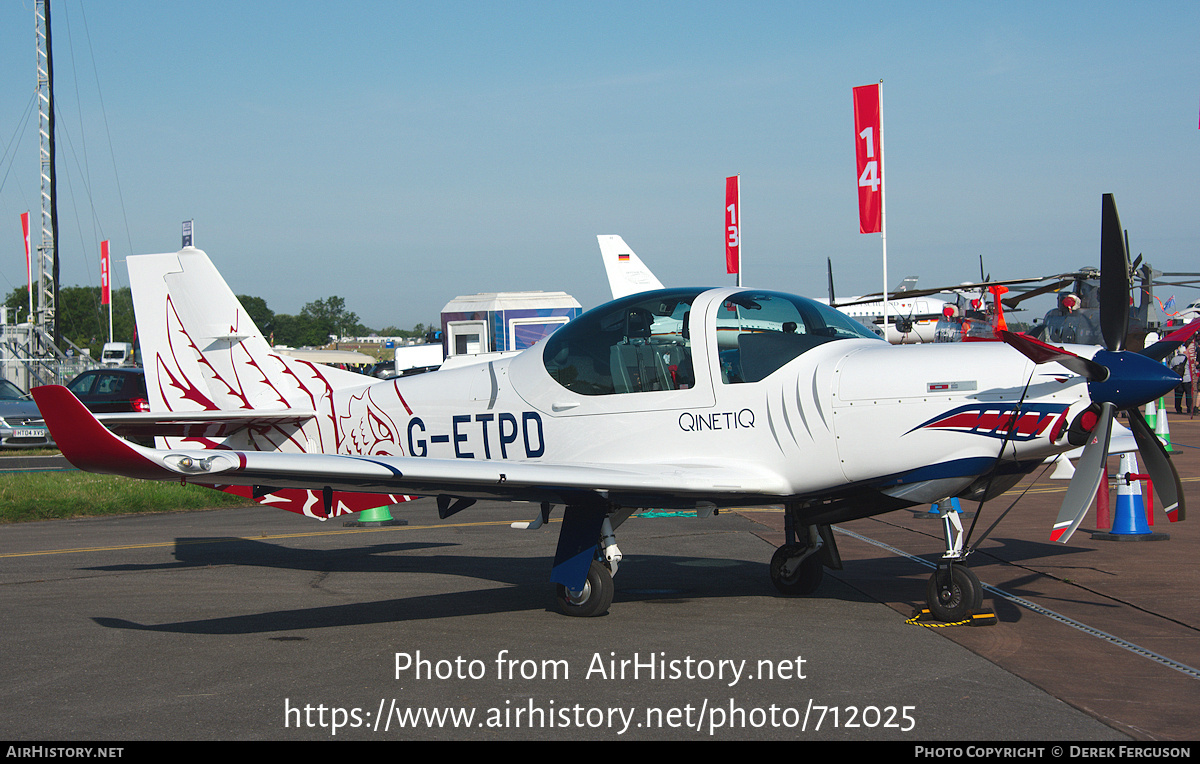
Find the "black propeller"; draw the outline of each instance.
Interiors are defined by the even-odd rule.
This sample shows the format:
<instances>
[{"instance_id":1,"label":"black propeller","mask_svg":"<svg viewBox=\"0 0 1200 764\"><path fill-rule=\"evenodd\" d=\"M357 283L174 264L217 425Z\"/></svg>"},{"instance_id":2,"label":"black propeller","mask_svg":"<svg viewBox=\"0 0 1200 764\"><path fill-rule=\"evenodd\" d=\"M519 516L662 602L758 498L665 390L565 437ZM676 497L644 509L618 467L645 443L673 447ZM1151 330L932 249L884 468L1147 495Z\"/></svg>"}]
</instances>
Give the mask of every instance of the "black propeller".
<instances>
[{"instance_id":1,"label":"black propeller","mask_svg":"<svg viewBox=\"0 0 1200 764\"><path fill-rule=\"evenodd\" d=\"M1124 411L1165 512L1172 521L1184 519L1183 493L1178 474L1165 449L1137 407L1170 392L1178 383L1178 377L1158 361L1166 355L1163 345L1178 346L1183 329L1141 354L1124 350L1130 315L1131 270L1126 242L1112 194L1104 194L1102 206L1100 305L1100 324L1105 346L1089 359L1028 337L1004 332L1002 339L1036 363L1057 362L1088 380L1089 396L1098 407L1096 424L1091 431L1050 537L1065 544L1083 519L1105 475L1113 417L1118 409ZM1188 337L1200 328L1200 321L1189 327Z\"/></svg>"},{"instance_id":2,"label":"black propeller","mask_svg":"<svg viewBox=\"0 0 1200 764\"><path fill-rule=\"evenodd\" d=\"M1129 322L1130 278L1130 264L1122 228L1112 194L1104 194L1102 206L1101 258L1101 276L1099 290L1101 332L1106 349L1110 351L1123 351Z\"/></svg>"}]
</instances>

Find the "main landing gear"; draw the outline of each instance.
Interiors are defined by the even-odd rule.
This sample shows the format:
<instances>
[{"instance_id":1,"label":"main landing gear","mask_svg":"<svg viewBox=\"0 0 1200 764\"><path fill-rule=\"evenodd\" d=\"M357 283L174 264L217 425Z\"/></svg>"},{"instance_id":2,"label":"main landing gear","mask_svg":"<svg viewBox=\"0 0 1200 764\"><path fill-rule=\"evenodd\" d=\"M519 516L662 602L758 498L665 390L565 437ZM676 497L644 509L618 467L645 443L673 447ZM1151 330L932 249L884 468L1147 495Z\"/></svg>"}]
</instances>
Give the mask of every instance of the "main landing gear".
<instances>
[{"instance_id":1,"label":"main landing gear","mask_svg":"<svg viewBox=\"0 0 1200 764\"><path fill-rule=\"evenodd\" d=\"M616 544L614 529L632 514L632 509L619 509L610 515L606 507L594 505L566 505L550 580L556 585L556 598L560 611L568 616L589 617L602 615L607 612L615 593L613 579L623 555ZM544 502L538 518L528 523L514 523L513 527L524 529L536 529L548 521L551 506Z\"/></svg>"},{"instance_id":2,"label":"main landing gear","mask_svg":"<svg viewBox=\"0 0 1200 764\"><path fill-rule=\"evenodd\" d=\"M788 504L785 508L785 544L777 549L773 555L769 567L770 579L777 590L786 595L808 595L814 593L821 584L826 566L836 569L841 569L840 561L829 526L806 525L798 534L796 519L800 506Z\"/></svg>"},{"instance_id":3,"label":"main landing gear","mask_svg":"<svg viewBox=\"0 0 1200 764\"><path fill-rule=\"evenodd\" d=\"M798 544L786 544L777 549L770 562L769 572L772 583L781 593L788 595L809 595L816 591L823 579L823 565L818 546L809 546Z\"/></svg>"},{"instance_id":4,"label":"main landing gear","mask_svg":"<svg viewBox=\"0 0 1200 764\"><path fill-rule=\"evenodd\" d=\"M573 590L562 584L556 584L557 600L560 611L566 615L582 617L601 615L607 612L614 596L615 588L611 574L607 566L599 560L592 560L587 577L581 589Z\"/></svg>"}]
</instances>

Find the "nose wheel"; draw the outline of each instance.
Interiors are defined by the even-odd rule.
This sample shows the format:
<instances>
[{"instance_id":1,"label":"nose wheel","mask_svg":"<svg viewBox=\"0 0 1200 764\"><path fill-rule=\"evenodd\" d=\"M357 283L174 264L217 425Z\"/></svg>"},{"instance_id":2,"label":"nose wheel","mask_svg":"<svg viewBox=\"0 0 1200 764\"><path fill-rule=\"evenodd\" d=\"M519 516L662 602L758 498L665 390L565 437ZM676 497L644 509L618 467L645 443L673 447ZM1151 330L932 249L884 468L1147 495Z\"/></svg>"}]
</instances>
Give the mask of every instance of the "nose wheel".
<instances>
[{"instance_id":1,"label":"nose wheel","mask_svg":"<svg viewBox=\"0 0 1200 764\"><path fill-rule=\"evenodd\" d=\"M935 618L945 623L953 623L961 621L982 610L982 585L977 576L968 568L960 564L941 565L931 577L927 585L927 600L930 611Z\"/></svg>"}]
</instances>

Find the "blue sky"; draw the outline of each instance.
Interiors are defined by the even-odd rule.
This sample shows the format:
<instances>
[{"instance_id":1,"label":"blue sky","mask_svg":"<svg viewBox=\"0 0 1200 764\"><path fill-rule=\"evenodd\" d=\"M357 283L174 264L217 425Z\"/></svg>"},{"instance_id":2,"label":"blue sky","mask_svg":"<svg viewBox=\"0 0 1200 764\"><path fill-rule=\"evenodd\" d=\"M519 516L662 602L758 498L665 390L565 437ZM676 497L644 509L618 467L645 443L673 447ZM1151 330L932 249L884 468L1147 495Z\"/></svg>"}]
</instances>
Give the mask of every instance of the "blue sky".
<instances>
[{"instance_id":1,"label":"blue sky","mask_svg":"<svg viewBox=\"0 0 1200 764\"><path fill-rule=\"evenodd\" d=\"M109 238L116 256L177 250L181 220L195 219L196 237L237 292L262 296L276 312L297 313L306 302L338 294L369 326L428 324L455 295L504 290L564 290L589 308L609 297L595 235L619 233L667 285L732 284L722 262L724 176L741 173L746 284L824 297L826 257L832 258L839 295L879 290L881 237L858 234L851 87L883 80L889 281L916 274L927 287L975 279L981 255L993 278L1045 275L1098 264L1101 193L1114 192L1133 250L1163 271L1200 271L1200 191L1194 175L1200 131L1200 3L1126 3L826 3L310 2L56 2L52 5L59 126L60 252L63 285L98 284L99 240ZM37 113L25 118L35 88L33 0L9 0L0 11L0 290L25 284L18 214L38 206Z\"/></svg>"}]
</instances>

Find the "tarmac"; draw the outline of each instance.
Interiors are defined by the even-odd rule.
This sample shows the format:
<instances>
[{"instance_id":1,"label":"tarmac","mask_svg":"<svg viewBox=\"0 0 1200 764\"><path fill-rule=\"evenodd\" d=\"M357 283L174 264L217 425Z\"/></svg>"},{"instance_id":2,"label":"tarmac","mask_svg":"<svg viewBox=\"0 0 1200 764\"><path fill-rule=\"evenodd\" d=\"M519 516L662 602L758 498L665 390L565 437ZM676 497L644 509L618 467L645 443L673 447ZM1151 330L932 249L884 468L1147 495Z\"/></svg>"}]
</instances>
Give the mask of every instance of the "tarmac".
<instances>
[{"instance_id":1,"label":"tarmac","mask_svg":"<svg viewBox=\"0 0 1200 764\"><path fill-rule=\"evenodd\" d=\"M1199 521L1167 524L1159 513L1152 529L1171 538L1147 542L1096 541L1084 525L1065 546L1047 539L1067 484L1044 472L983 507L973 538L1018 501L968 561L985 585L984 607L997 615L995 626L952 626L911 623L943 545L940 523L906 510L839 525L837 538L845 569L829 572L813 597L781 597L768 581L767 564L783 533L780 508L744 509L705 519L670 512L632 518L617 531L623 553L612 608L603 618L575 619L557 614L547 576L558 530L514 531L507 524L534 517L531 506L483 502L442 522L428 498L392 508L408 525L358 528L255 508L0 525L0 705L0 741L311 740L805 740L937 742L964 741L1123 741L1143 745L1196 740L1200 696ZM1189 505L1200 512L1200 422L1169 413L1175 460Z\"/></svg>"},{"instance_id":2,"label":"tarmac","mask_svg":"<svg viewBox=\"0 0 1200 764\"><path fill-rule=\"evenodd\" d=\"M976 539L1009 505L1015 505L967 562L985 585L984 608L997 614L997 626L936 628L939 634L1134 739L1191 741L1200 738L1200 574L1200 524L1195 520L1169 523L1157 507L1149 531L1167 540L1098 540L1094 508L1066 545L1049 541L1049 533L1069 481L1050 479L1053 468L1035 473L1000 498L987 503L976 526ZM837 539L845 570L826 573L905 616L924 606L925 585L944 544L941 523L924 512L899 511L843 524ZM1175 463L1192 515L1200 510L1200 419L1167 412ZM763 538L777 544L782 542L782 513L742 511L772 528ZM1110 477L1119 471L1120 457L1109 455ZM1110 512L1117 511L1117 486L1113 479ZM977 506L963 506L964 513L973 514ZM923 565L892 550L922 559Z\"/></svg>"}]
</instances>

